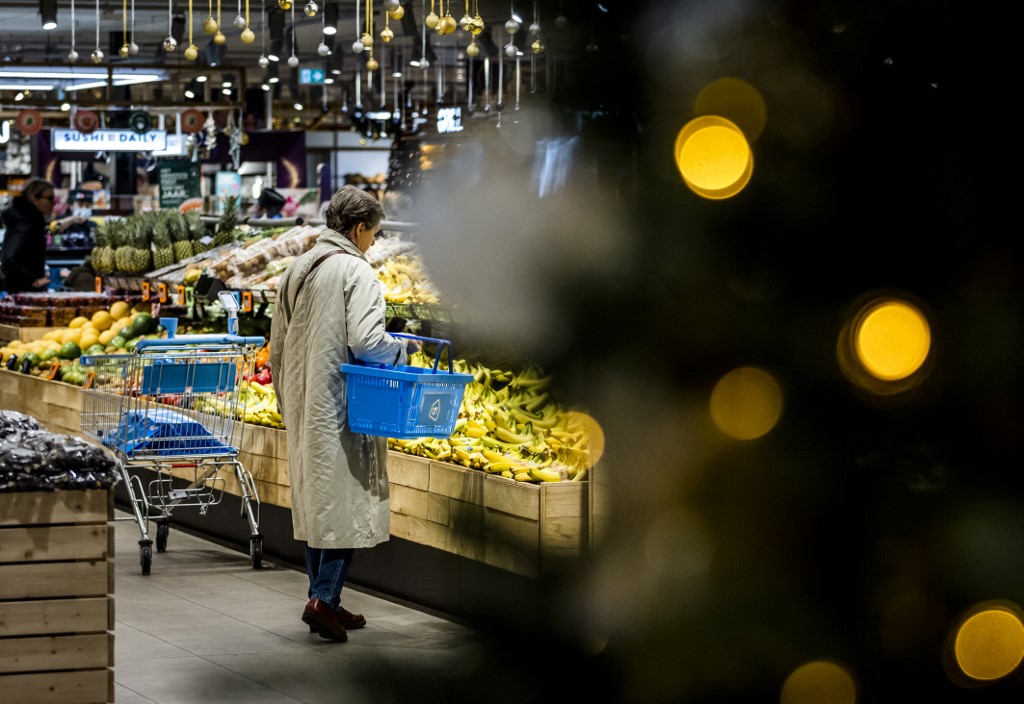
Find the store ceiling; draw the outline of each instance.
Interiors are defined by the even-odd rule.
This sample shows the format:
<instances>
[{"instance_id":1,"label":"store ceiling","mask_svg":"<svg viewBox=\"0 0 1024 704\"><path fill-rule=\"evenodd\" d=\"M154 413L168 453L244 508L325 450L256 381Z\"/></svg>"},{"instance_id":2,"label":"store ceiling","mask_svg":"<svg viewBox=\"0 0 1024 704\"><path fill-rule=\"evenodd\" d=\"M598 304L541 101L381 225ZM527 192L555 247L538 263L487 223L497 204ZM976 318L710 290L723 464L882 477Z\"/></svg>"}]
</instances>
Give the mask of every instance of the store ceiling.
<instances>
[{"instance_id":1,"label":"store ceiling","mask_svg":"<svg viewBox=\"0 0 1024 704\"><path fill-rule=\"evenodd\" d=\"M283 83L296 83L288 64L293 26L299 67L341 70L336 86L344 86L367 59L351 50L365 21L365 0L314 0L320 9L316 16L308 18L302 10L308 0L297 0L291 10L281 10L277 0L249 0L250 28L255 32L255 41L246 45L232 22L238 13L245 14L246 0L192 0L193 40L199 50L199 58L191 63L182 57L188 44L187 1L178 0L74 0L74 39L79 58L74 65L83 71L96 68L89 58L98 45L105 55L102 65L121 68L136 67L137 73L163 66L161 76L131 89L131 99L137 102L176 101L194 73L212 73L210 67L244 68L248 86L262 84L268 73L257 65L260 56L275 47L270 34L275 18L283 27L283 45L277 72ZM20 79L11 73L18 66L70 66L67 58L72 46L71 16L73 0L57 0L57 27L49 32L42 29L40 0L3 0L0 4L0 73L0 109L14 109L12 89ZM495 53L509 40L503 26L514 6L524 25L516 40L527 56L532 38L525 29L538 17L546 30L541 36L549 44L555 32L555 17L589 10L576 0L548 0L538 3L503 0L478 0L478 10L487 27L478 42ZM428 87L436 84L436 73L411 70L409 64L423 48L422 18L431 11L431 0L403 0L407 18L389 23L396 37L386 46L378 38L383 26L382 0L375 0L375 55L391 75L396 64L403 66L405 79ZM470 35L461 30L443 37L430 30L426 36L429 57L437 57L433 64L446 66L445 81L462 78L457 69ZM325 40L334 53L325 60L316 51L325 38L322 31L327 3L336 6L338 34ZM211 11L216 18L218 5L226 43L218 48L203 30L203 23ZM125 58L117 56L125 28L139 48L138 54ZM183 33L176 51L168 53L161 47L170 30ZM457 1L449 10L456 20L466 13L466 4ZM35 92L31 101L60 103L55 94L48 96ZM243 97L237 94L224 100L242 101ZM97 45L97 11L99 16L99 39ZM357 6L361 17L357 29ZM440 14L440 0L435 10Z\"/></svg>"}]
</instances>

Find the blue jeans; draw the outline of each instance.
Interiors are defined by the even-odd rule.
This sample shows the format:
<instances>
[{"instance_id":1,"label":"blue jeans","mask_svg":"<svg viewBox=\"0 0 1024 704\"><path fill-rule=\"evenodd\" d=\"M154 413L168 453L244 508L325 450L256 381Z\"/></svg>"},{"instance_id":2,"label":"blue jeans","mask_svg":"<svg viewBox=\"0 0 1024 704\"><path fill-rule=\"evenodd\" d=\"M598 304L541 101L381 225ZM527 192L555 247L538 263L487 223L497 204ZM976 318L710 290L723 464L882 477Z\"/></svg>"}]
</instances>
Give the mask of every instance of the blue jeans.
<instances>
[{"instance_id":1,"label":"blue jeans","mask_svg":"<svg viewBox=\"0 0 1024 704\"><path fill-rule=\"evenodd\" d=\"M307 544L305 550L305 559L306 569L309 580L308 597L311 599L315 597L329 604L332 609L337 609L340 604L340 596L355 549L326 549L312 548Z\"/></svg>"}]
</instances>

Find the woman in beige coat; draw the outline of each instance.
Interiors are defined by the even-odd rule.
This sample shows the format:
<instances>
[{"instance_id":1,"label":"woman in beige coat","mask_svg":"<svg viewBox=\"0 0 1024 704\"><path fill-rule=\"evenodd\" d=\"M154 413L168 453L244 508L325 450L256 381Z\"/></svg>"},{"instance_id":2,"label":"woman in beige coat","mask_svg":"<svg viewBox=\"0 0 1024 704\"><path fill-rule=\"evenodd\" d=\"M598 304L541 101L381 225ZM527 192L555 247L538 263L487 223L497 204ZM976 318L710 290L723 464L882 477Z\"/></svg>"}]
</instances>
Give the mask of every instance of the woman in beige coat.
<instances>
[{"instance_id":1,"label":"woman in beige coat","mask_svg":"<svg viewBox=\"0 0 1024 704\"><path fill-rule=\"evenodd\" d=\"M388 539L390 514L385 439L353 433L348 426L345 379L338 366L356 361L405 365L409 343L385 333L385 301L376 275L364 255L372 243L385 213L375 197L348 185L334 194L326 211L326 226L313 248L292 263L280 280L271 331L271 364L277 396L287 430L294 539L305 542L306 567L309 578L308 602L301 619L324 639L347 641L347 630L365 626L365 619L340 607L340 595L355 548L369 548Z\"/></svg>"}]
</instances>

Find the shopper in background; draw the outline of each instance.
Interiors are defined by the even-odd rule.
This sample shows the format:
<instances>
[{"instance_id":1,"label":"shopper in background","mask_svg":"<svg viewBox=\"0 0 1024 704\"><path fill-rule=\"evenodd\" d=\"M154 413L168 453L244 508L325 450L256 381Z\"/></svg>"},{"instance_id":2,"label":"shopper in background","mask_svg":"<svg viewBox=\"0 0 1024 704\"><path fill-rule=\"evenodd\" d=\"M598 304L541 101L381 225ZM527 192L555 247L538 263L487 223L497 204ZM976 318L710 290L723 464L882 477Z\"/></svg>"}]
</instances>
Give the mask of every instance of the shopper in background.
<instances>
[{"instance_id":1,"label":"shopper in background","mask_svg":"<svg viewBox=\"0 0 1024 704\"><path fill-rule=\"evenodd\" d=\"M281 217L281 211L287 202L287 198L279 192L270 188L263 188L257 201L256 216L260 218L265 218L272 219Z\"/></svg>"},{"instance_id":2,"label":"shopper in background","mask_svg":"<svg viewBox=\"0 0 1024 704\"><path fill-rule=\"evenodd\" d=\"M12 203L3 213L3 222L6 229L0 256L0 289L10 292L39 291L46 288L50 281L46 264L46 234L47 224L54 208L55 192L54 185L43 178L33 178L27 182L21 194L13 199Z\"/></svg>"},{"instance_id":3,"label":"shopper in background","mask_svg":"<svg viewBox=\"0 0 1024 704\"><path fill-rule=\"evenodd\" d=\"M340 607L340 596L355 549L372 547L389 539L390 515L386 439L354 433L348 427L345 382L339 365L359 361L402 365L418 344L395 338L385 332L385 302L375 273L364 255L373 242L385 213L375 197L348 185L334 194L326 213L326 225L313 248L290 264L279 284L270 337L271 361L278 402L287 427L294 538L306 543L305 556L309 580L308 599L301 619L324 639L347 641L347 631L365 626L365 618Z\"/></svg>"}]
</instances>

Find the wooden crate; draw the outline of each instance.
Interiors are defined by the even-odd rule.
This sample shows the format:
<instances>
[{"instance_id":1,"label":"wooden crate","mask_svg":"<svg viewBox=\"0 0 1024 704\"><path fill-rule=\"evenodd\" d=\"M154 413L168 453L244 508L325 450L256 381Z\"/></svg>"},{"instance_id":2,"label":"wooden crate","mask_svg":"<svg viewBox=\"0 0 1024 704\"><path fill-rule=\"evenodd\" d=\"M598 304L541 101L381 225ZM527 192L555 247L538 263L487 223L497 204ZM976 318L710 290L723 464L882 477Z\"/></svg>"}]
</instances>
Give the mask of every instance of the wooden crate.
<instances>
[{"instance_id":1,"label":"wooden crate","mask_svg":"<svg viewBox=\"0 0 1024 704\"><path fill-rule=\"evenodd\" d=\"M45 334L51 331L66 328L60 327L23 327L7 324L0 324L0 341L6 342L9 341L20 340L25 342L42 339Z\"/></svg>"},{"instance_id":2,"label":"wooden crate","mask_svg":"<svg viewBox=\"0 0 1024 704\"><path fill-rule=\"evenodd\" d=\"M16 411L30 415L52 432L78 436L81 430L82 389L69 384L4 369L0 369L0 408Z\"/></svg>"},{"instance_id":3,"label":"wooden crate","mask_svg":"<svg viewBox=\"0 0 1024 704\"><path fill-rule=\"evenodd\" d=\"M18 704L104 704L114 701L113 532L109 524L113 512L112 495L108 490L0 493L0 692L17 692Z\"/></svg>"},{"instance_id":4,"label":"wooden crate","mask_svg":"<svg viewBox=\"0 0 1024 704\"><path fill-rule=\"evenodd\" d=\"M588 549L589 523L588 485L583 482L568 482L535 484L516 482L449 463L429 460L391 451L388 462L392 504L391 531L393 535L530 577L537 577L561 570L567 561L580 556Z\"/></svg>"}]
</instances>

